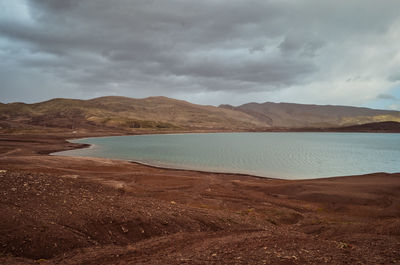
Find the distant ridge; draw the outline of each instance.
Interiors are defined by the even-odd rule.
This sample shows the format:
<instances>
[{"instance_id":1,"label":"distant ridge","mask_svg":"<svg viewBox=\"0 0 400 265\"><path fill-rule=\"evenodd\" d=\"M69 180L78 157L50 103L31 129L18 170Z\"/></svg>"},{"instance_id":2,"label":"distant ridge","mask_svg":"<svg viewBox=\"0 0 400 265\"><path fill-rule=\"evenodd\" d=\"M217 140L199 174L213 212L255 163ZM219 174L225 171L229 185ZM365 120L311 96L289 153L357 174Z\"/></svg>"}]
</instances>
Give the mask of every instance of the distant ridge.
<instances>
[{"instance_id":1,"label":"distant ridge","mask_svg":"<svg viewBox=\"0 0 400 265\"><path fill-rule=\"evenodd\" d=\"M271 127L300 128L304 127L323 128L354 125L374 122L389 121L400 121L400 112L396 111L383 110L379 110L367 108L346 106L324 105L313 105L290 103L278 103L266 102L264 103L249 103L236 107L228 105L220 105L221 108L240 111L249 114L258 120L267 124Z\"/></svg>"},{"instance_id":2,"label":"distant ridge","mask_svg":"<svg viewBox=\"0 0 400 265\"><path fill-rule=\"evenodd\" d=\"M333 131L346 132L394 132L399 133L400 131L400 122L388 121L384 122L368 123L367 124L357 125L348 126L336 128L332 128Z\"/></svg>"},{"instance_id":3,"label":"distant ridge","mask_svg":"<svg viewBox=\"0 0 400 265\"><path fill-rule=\"evenodd\" d=\"M165 97L151 97L140 99L116 96L108 96L88 100L56 98L46 101L32 104L18 103L0 104L0 131L18 131L62 129L96 131L101 130L131 132L144 130L165 131L263 131L278 128L285 128L289 130L299 128L328 128L358 125L367 123L391 121L400 123L400 112L396 111L380 110L356 107L311 105L288 103L249 103L236 107L228 105L222 105L218 107L193 104L189 102Z\"/></svg>"}]
</instances>

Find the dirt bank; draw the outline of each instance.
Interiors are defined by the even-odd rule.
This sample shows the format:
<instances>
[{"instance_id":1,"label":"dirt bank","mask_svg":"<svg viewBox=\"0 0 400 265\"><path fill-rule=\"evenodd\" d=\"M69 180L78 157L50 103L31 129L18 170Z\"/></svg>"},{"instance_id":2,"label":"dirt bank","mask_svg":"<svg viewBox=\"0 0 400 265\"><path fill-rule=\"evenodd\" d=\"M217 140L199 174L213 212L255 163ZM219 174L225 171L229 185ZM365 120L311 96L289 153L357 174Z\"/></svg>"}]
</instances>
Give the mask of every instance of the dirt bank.
<instances>
[{"instance_id":1,"label":"dirt bank","mask_svg":"<svg viewBox=\"0 0 400 265\"><path fill-rule=\"evenodd\" d=\"M73 137L95 136L97 134L75 135L0 135L0 264L220 264L400 264L400 174L377 173L368 175L314 180L293 181L257 178L243 175L207 173L191 171L162 169L116 160L50 156L44 154L57 150L64 150L79 147L64 140Z\"/></svg>"}]
</instances>

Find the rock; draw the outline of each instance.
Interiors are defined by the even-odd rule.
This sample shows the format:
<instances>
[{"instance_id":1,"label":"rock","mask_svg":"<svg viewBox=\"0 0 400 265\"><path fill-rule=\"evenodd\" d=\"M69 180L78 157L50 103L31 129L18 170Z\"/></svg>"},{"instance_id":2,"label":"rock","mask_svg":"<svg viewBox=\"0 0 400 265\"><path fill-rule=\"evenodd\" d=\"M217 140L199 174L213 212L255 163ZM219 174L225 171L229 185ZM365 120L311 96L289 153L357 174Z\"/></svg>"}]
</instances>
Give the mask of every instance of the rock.
<instances>
[{"instance_id":1,"label":"rock","mask_svg":"<svg viewBox=\"0 0 400 265\"><path fill-rule=\"evenodd\" d=\"M122 231L125 233L127 233L129 231L128 228L127 228L123 226L121 226Z\"/></svg>"}]
</instances>

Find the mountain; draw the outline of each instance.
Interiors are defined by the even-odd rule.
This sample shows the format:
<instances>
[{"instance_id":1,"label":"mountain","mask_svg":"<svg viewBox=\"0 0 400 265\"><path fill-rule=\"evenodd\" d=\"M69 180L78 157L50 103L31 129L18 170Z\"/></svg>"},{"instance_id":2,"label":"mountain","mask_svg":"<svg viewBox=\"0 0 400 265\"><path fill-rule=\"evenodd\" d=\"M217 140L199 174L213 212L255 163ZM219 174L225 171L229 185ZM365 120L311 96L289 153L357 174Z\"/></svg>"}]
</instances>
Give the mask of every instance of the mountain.
<instances>
[{"instance_id":1,"label":"mountain","mask_svg":"<svg viewBox=\"0 0 400 265\"><path fill-rule=\"evenodd\" d=\"M0 104L0 127L1 131L62 130L81 130L94 131L105 130L130 132L143 130L172 131L231 131L235 130L254 131L262 131L277 128L327 128L356 125L373 122L390 121L400 121L400 112L341 106L327 106L284 103L249 103L236 107L228 105L221 105L220 107L199 105L180 100L163 97L153 97L138 99L123 97L110 96L87 100L67 99L60 98L33 104L18 103Z\"/></svg>"},{"instance_id":2,"label":"mountain","mask_svg":"<svg viewBox=\"0 0 400 265\"><path fill-rule=\"evenodd\" d=\"M85 129L89 130L100 129L137 130L143 129L194 130L241 130L256 129L265 126L262 122L247 114L242 112L210 106L197 105L185 101L172 99L164 97L152 97L141 99L111 96L88 100L66 99L55 99L35 104L13 103L0 105L0 126L4 127L27 126L33 129L38 127L78 129Z\"/></svg>"},{"instance_id":3,"label":"mountain","mask_svg":"<svg viewBox=\"0 0 400 265\"><path fill-rule=\"evenodd\" d=\"M378 110L366 108L343 106L319 105L312 105L288 103L277 103L268 102L264 103L250 103L235 107L228 105L220 105L221 108L239 111L247 114L266 124L271 127L298 128L310 127L315 128L322 128L346 126L362 124L367 123L387 121L400 121L400 112L396 111Z\"/></svg>"}]
</instances>

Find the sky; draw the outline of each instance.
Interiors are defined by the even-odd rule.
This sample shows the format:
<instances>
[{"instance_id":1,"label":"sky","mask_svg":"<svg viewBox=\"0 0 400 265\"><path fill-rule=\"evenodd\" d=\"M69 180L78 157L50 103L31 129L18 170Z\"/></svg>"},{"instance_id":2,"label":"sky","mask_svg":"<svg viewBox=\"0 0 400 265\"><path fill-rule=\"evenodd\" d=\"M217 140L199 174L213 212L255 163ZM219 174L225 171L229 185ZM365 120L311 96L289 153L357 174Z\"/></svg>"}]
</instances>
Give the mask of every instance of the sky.
<instances>
[{"instance_id":1,"label":"sky","mask_svg":"<svg viewBox=\"0 0 400 265\"><path fill-rule=\"evenodd\" d=\"M194 103L212 105L227 104L238 105L249 102L290 102L314 104L348 105L400 110L400 0L337 0L333 1L309 0L204 0L200 1L170 0L0 0L0 102L7 103L17 101L31 103L60 97L85 99L109 95L115 95L139 98L150 96L164 96L187 100Z\"/></svg>"}]
</instances>

